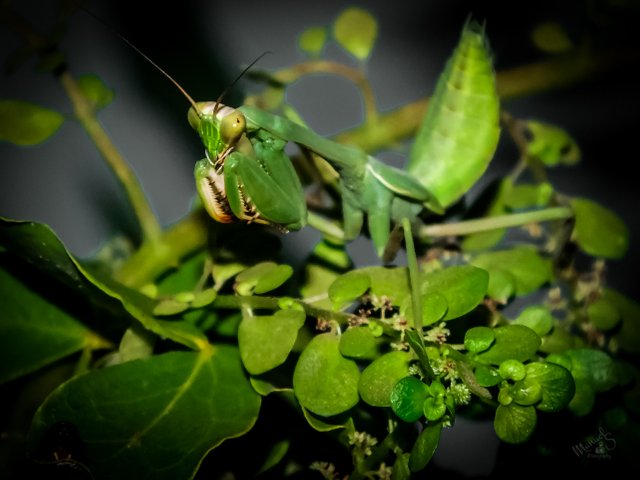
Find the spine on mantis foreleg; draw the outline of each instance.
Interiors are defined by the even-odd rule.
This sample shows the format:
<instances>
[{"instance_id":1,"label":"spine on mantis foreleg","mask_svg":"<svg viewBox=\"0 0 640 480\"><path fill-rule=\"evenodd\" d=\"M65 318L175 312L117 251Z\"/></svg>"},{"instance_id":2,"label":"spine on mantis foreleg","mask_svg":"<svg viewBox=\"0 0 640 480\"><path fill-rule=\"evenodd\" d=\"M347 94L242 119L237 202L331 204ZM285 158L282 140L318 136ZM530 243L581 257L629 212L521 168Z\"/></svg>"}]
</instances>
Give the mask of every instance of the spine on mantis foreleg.
<instances>
[{"instance_id":1,"label":"spine on mantis foreleg","mask_svg":"<svg viewBox=\"0 0 640 480\"><path fill-rule=\"evenodd\" d=\"M484 28L474 21L466 21L459 43L439 78L435 92L430 101L423 121L416 137L406 170L413 175L435 196L442 206L446 207L458 201L484 173L496 149L499 136L499 101L496 89L495 76L487 41L484 35Z\"/></svg>"}]
</instances>

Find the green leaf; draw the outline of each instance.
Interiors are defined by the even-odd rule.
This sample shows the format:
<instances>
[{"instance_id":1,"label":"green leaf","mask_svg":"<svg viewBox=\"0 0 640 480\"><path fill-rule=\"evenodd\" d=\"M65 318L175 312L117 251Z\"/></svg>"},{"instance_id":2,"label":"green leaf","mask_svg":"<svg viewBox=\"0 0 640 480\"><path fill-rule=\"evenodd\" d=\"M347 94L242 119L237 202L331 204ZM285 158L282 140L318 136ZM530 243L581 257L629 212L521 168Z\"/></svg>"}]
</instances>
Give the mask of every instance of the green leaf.
<instances>
[{"instance_id":1,"label":"green leaf","mask_svg":"<svg viewBox=\"0 0 640 480\"><path fill-rule=\"evenodd\" d=\"M307 258L305 263L304 278L304 282L300 289L300 295L304 298L306 303L311 303L319 308L331 309L332 305L327 294L329 286L342 274L353 268L351 260L347 252L343 242L336 242L332 241L328 238L324 238L315 245L312 252Z\"/></svg>"},{"instance_id":2,"label":"green leaf","mask_svg":"<svg viewBox=\"0 0 640 480\"><path fill-rule=\"evenodd\" d=\"M526 295L533 292L552 279L552 272L550 259L542 258L534 247L524 246L511 249L484 253L475 256L471 261L471 264L487 270L492 277L495 270L502 270L510 272L515 278L516 283L515 288L515 292L517 296ZM492 278L489 279L489 289L492 290Z\"/></svg>"},{"instance_id":3,"label":"green leaf","mask_svg":"<svg viewBox=\"0 0 640 480\"><path fill-rule=\"evenodd\" d=\"M555 125L531 119L524 120L526 127L526 131L531 138L526 145L526 150L527 156L537 159L542 162L545 167L554 167L558 165L574 165L579 162L581 155L580 149L576 142L566 130Z\"/></svg>"},{"instance_id":4,"label":"green leaf","mask_svg":"<svg viewBox=\"0 0 640 480\"><path fill-rule=\"evenodd\" d=\"M584 416L590 413L595 403L596 393L588 379L578 377L580 378L575 378L575 393L569 404L569 408L573 414L579 417Z\"/></svg>"},{"instance_id":5,"label":"green leaf","mask_svg":"<svg viewBox=\"0 0 640 480\"><path fill-rule=\"evenodd\" d=\"M241 295L262 294L276 289L289 279L293 273L292 267L288 265L279 265L274 262L266 261L268 262L262 262L239 273L236 278L235 289Z\"/></svg>"},{"instance_id":6,"label":"green leaf","mask_svg":"<svg viewBox=\"0 0 640 480\"><path fill-rule=\"evenodd\" d=\"M436 421L441 419L446 412L446 407L443 399L437 399L433 397L427 397L423 405L423 412L427 420L431 422Z\"/></svg>"},{"instance_id":7,"label":"green leaf","mask_svg":"<svg viewBox=\"0 0 640 480\"><path fill-rule=\"evenodd\" d=\"M27 374L85 348L106 348L110 343L88 329L68 313L50 301L40 292L34 290L0 266L0 297L2 301L2 313L0 317L0 384Z\"/></svg>"},{"instance_id":8,"label":"green leaf","mask_svg":"<svg viewBox=\"0 0 640 480\"><path fill-rule=\"evenodd\" d=\"M539 402L542 398L542 386L534 379L530 378L526 378L517 382L508 388L508 393L514 403L524 406L533 405Z\"/></svg>"},{"instance_id":9,"label":"green leaf","mask_svg":"<svg viewBox=\"0 0 640 480\"><path fill-rule=\"evenodd\" d=\"M626 254L629 244L629 231L620 217L610 210L593 201L583 198L573 198L570 203L575 214L575 224L572 239L586 253L595 257L610 259L620 259Z\"/></svg>"},{"instance_id":10,"label":"green leaf","mask_svg":"<svg viewBox=\"0 0 640 480\"><path fill-rule=\"evenodd\" d=\"M303 326L305 319L305 313L297 310L278 310L274 315L264 316L245 316L240 323L238 333L238 343L243 364L249 373L253 375L258 375L268 371L284 363L295 343L299 329Z\"/></svg>"},{"instance_id":11,"label":"green leaf","mask_svg":"<svg viewBox=\"0 0 640 480\"><path fill-rule=\"evenodd\" d=\"M301 50L313 57L318 57L325 45L328 36L326 27L320 26L310 27L303 31L298 41L298 45Z\"/></svg>"},{"instance_id":12,"label":"green leaf","mask_svg":"<svg viewBox=\"0 0 640 480\"><path fill-rule=\"evenodd\" d=\"M445 315L448 309L448 304L446 298L439 293L434 291L421 296L422 310L422 327L430 325L442 319ZM407 317L413 320L413 307L411 298L409 295L405 300L404 304L400 306L400 311Z\"/></svg>"},{"instance_id":13,"label":"green leaf","mask_svg":"<svg viewBox=\"0 0 640 480\"><path fill-rule=\"evenodd\" d=\"M387 267L368 267L357 270L360 272L367 274L370 280L370 293L379 296L385 296L390 299L391 303L398 306L406 302L407 297L410 295L408 269L403 267L397 267L393 268Z\"/></svg>"},{"instance_id":14,"label":"green leaf","mask_svg":"<svg viewBox=\"0 0 640 480\"><path fill-rule=\"evenodd\" d=\"M409 459L409 467L412 473L419 472L425 468L433 456L438 446L442 428L442 422L438 422L434 423L429 423L423 430L418 437L412 449Z\"/></svg>"},{"instance_id":15,"label":"green leaf","mask_svg":"<svg viewBox=\"0 0 640 480\"><path fill-rule=\"evenodd\" d=\"M630 353L640 354L640 306L636 301L632 300L618 292L608 288L603 289L603 299L614 304L620 313L622 320L622 325L618 333L614 337L620 349Z\"/></svg>"},{"instance_id":16,"label":"green leaf","mask_svg":"<svg viewBox=\"0 0 640 480\"><path fill-rule=\"evenodd\" d=\"M346 420L339 423L330 423L319 418L314 415L309 411L306 408L302 407L303 414L309 425L316 431L324 433L337 430L344 429L348 431L355 430L352 417L348 417Z\"/></svg>"},{"instance_id":17,"label":"green leaf","mask_svg":"<svg viewBox=\"0 0 640 480\"><path fill-rule=\"evenodd\" d=\"M523 209L527 209L535 207L545 207L549 202L554 192L552 185L548 182L544 182L539 184L524 184L514 185L507 194L505 200L505 204L508 208L516 210Z\"/></svg>"},{"instance_id":18,"label":"green leaf","mask_svg":"<svg viewBox=\"0 0 640 480\"><path fill-rule=\"evenodd\" d=\"M564 53L570 51L574 46L563 26L559 23L554 21L547 21L539 24L532 30L532 41L537 48L544 52L553 53Z\"/></svg>"},{"instance_id":19,"label":"green leaf","mask_svg":"<svg viewBox=\"0 0 640 480\"><path fill-rule=\"evenodd\" d=\"M4 245L10 252L40 271L65 284L74 290L81 291L86 298L99 305L105 305L113 311L112 328L118 327L118 319L122 323L131 321L129 315L137 319L144 327L160 336L194 349L204 349L209 347L208 341L205 335L195 327L183 321L162 321L154 316L153 311L158 301L149 297L116 281L110 276L96 270L91 272L70 254L48 226L37 223L0 219L0 245ZM114 315L117 311L121 316Z\"/></svg>"},{"instance_id":20,"label":"green leaf","mask_svg":"<svg viewBox=\"0 0 640 480\"><path fill-rule=\"evenodd\" d=\"M409 373L409 364L411 357L408 352L398 351L393 351L385 354L374 361L362 371L358 385L358 389L363 401L370 405L378 407L387 407L391 406L391 393L397 383L403 378L407 377Z\"/></svg>"},{"instance_id":21,"label":"green leaf","mask_svg":"<svg viewBox=\"0 0 640 480\"><path fill-rule=\"evenodd\" d=\"M339 350L339 338L331 332L315 336L301 354L293 374L293 383L294 391L301 405L317 415L324 416L331 416L345 412L357 404L359 400L358 391L358 382L360 373L356 363L343 357Z\"/></svg>"},{"instance_id":22,"label":"green leaf","mask_svg":"<svg viewBox=\"0 0 640 480\"><path fill-rule=\"evenodd\" d=\"M526 326L530 328L534 331L541 337L549 333L553 327L553 317L548 308L538 305L530 305L523 310L513 323Z\"/></svg>"},{"instance_id":23,"label":"green leaf","mask_svg":"<svg viewBox=\"0 0 640 480\"><path fill-rule=\"evenodd\" d=\"M501 405L497 407L494 419L494 428L499 438L506 443L515 444L523 443L528 439L535 429L537 418L535 408L531 406L521 406L513 403L507 406Z\"/></svg>"},{"instance_id":24,"label":"green leaf","mask_svg":"<svg viewBox=\"0 0 640 480\"><path fill-rule=\"evenodd\" d=\"M206 351L194 352L172 352L95 371L76 378L58 388L39 409L33 421L30 442L34 446L48 427L60 420L66 420L76 425L88 451L87 466L97 478L137 479L150 476L157 479L193 478L204 456L224 440L242 435L252 427L257 418L261 402L259 395L254 392L245 376L237 350L228 346L216 346Z\"/></svg>"},{"instance_id":25,"label":"green leaf","mask_svg":"<svg viewBox=\"0 0 640 480\"><path fill-rule=\"evenodd\" d=\"M540 349L541 352L548 353L560 353L570 349L580 347L584 342L578 337L577 337L567 330L566 325L561 324L559 321L554 321L554 327L550 334L545 335L542 339L542 343Z\"/></svg>"},{"instance_id":26,"label":"green leaf","mask_svg":"<svg viewBox=\"0 0 640 480\"><path fill-rule=\"evenodd\" d=\"M361 326L359 327L352 327L346 330L340 337L340 351L342 355L356 359L375 359L378 355L377 338L368 326Z\"/></svg>"},{"instance_id":27,"label":"green leaf","mask_svg":"<svg viewBox=\"0 0 640 480\"><path fill-rule=\"evenodd\" d=\"M487 366L480 365L475 368L474 374L476 378L479 385L483 387L490 387L494 386L498 384L502 381L502 378L496 370Z\"/></svg>"},{"instance_id":28,"label":"green leaf","mask_svg":"<svg viewBox=\"0 0 640 480\"><path fill-rule=\"evenodd\" d=\"M426 384L416 378L411 376L407 376L396 383L391 392L390 398L392 410L401 419L407 422L415 422L423 416L423 406L429 392Z\"/></svg>"},{"instance_id":29,"label":"green leaf","mask_svg":"<svg viewBox=\"0 0 640 480\"><path fill-rule=\"evenodd\" d=\"M257 475L259 475L269 470L275 466L282 461L286 454L289 450L290 445L290 441L286 439L275 443L269 450L267 457L264 462L260 469L258 470Z\"/></svg>"},{"instance_id":30,"label":"green leaf","mask_svg":"<svg viewBox=\"0 0 640 480\"><path fill-rule=\"evenodd\" d=\"M158 316L171 316L188 310L190 306L189 303L182 302L172 298L161 300L156 304L152 311L153 315Z\"/></svg>"},{"instance_id":31,"label":"green leaf","mask_svg":"<svg viewBox=\"0 0 640 480\"><path fill-rule=\"evenodd\" d=\"M534 331L527 327L522 325L509 325L494 328L495 342L489 349L478 354L478 360L487 363L498 365L506 360L513 359L523 362L531 358L536 352L541 343L541 339Z\"/></svg>"},{"instance_id":32,"label":"green leaf","mask_svg":"<svg viewBox=\"0 0 640 480\"><path fill-rule=\"evenodd\" d=\"M542 399L536 406L537 409L547 412L556 412L566 407L574 396L575 390L575 384L571 373L565 368L557 364L548 362L534 362L526 365L526 379L537 382L541 387L542 391Z\"/></svg>"},{"instance_id":33,"label":"green leaf","mask_svg":"<svg viewBox=\"0 0 640 480\"><path fill-rule=\"evenodd\" d=\"M347 51L362 61L366 60L371 54L377 34L377 23L374 17L367 11L358 7L349 7L340 14L334 23L333 34L338 43Z\"/></svg>"},{"instance_id":34,"label":"green leaf","mask_svg":"<svg viewBox=\"0 0 640 480\"><path fill-rule=\"evenodd\" d=\"M461 265L446 268L423 274L421 289L422 295L440 294L445 298L448 308L443 320L449 320L457 318L469 312L483 301L488 286L489 276L485 270L468 265Z\"/></svg>"},{"instance_id":35,"label":"green leaf","mask_svg":"<svg viewBox=\"0 0 640 480\"><path fill-rule=\"evenodd\" d=\"M78 85L83 94L89 101L95 109L101 109L109 105L113 101L114 93L112 89L108 88L98 76L89 74L87 75L83 75L77 78Z\"/></svg>"},{"instance_id":36,"label":"green leaf","mask_svg":"<svg viewBox=\"0 0 640 480\"><path fill-rule=\"evenodd\" d=\"M609 355L602 351L589 348L584 348L580 349L575 349L564 352L571 360L571 373L575 379L586 379L593 388L597 393L606 391L614 387L618 381L618 376L615 364Z\"/></svg>"},{"instance_id":37,"label":"green leaf","mask_svg":"<svg viewBox=\"0 0 640 480\"><path fill-rule=\"evenodd\" d=\"M587 307L587 313L592 324L597 328L604 331L614 328L621 321L621 316L617 307L611 302L606 299L601 297Z\"/></svg>"},{"instance_id":38,"label":"green leaf","mask_svg":"<svg viewBox=\"0 0 640 480\"><path fill-rule=\"evenodd\" d=\"M505 304L507 303L509 298L516 293L516 285L517 283L515 275L508 271L497 268L491 270L489 283L487 291L487 295L491 298L500 303Z\"/></svg>"},{"instance_id":39,"label":"green leaf","mask_svg":"<svg viewBox=\"0 0 640 480\"><path fill-rule=\"evenodd\" d=\"M495 339L494 329L483 326L479 326L477 327L472 327L466 331L464 339L464 345L467 350L471 352L481 352L488 349Z\"/></svg>"},{"instance_id":40,"label":"green leaf","mask_svg":"<svg viewBox=\"0 0 640 480\"><path fill-rule=\"evenodd\" d=\"M526 372L525 365L520 361L511 359L507 359L499 365L499 374L505 379L516 381L524 379Z\"/></svg>"},{"instance_id":41,"label":"green leaf","mask_svg":"<svg viewBox=\"0 0 640 480\"><path fill-rule=\"evenodd\" d=\"M339 276L329 287L328 294L333 304L335 310L340 310L360 297L370 288L371 281L368 275L359 271L355 270Z\"/></svg>"},{"instance_id":42,"label":"green leaf","mask_svg":"<svg viewBox=\"0 0 640 480\"><path fill-rule=\"evenodd\" d=\"M0 141L7 141L16 145L25 146L38 144L43 142L55 134L64 121L64 117L58 112L27 102L16 100L0 100Z\"/></svg>"}]
</instances>

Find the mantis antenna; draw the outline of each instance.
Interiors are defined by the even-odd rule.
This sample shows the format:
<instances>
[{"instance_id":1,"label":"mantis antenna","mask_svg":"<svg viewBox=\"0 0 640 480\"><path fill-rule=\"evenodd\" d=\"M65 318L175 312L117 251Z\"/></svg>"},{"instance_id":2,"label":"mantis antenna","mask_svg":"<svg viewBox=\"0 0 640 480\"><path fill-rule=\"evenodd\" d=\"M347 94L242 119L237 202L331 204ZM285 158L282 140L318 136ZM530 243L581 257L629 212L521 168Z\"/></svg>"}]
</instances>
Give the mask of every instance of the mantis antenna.
<instances>
[{"instance_id":1,"label":"mantis antenna","mask_svg":"<svg viewBox=\"0 0 640 480\"><path fill-rule=\"evenodd\" d=\"M180 84L166 71L134 44L100 17L82 5L77 5L83 10L110 30L138 54L155 68L173 84L188 101L200 118L203 115L196 102ZM221 107L221 102L230 89L245 75L247 71L266 55L273 52L265 51L257 57L237 75L228 87L226 87L215 102L214 115L218 112Z\"/></svg>"}]
</instances>

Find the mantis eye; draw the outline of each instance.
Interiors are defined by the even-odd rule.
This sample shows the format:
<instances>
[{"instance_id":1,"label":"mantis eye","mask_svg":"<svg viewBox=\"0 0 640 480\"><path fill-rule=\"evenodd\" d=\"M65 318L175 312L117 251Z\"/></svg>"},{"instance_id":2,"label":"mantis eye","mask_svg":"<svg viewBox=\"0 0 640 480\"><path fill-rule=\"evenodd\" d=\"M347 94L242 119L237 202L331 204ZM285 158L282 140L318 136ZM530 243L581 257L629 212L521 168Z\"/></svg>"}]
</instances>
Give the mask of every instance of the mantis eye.
<instances>
[{"instance_id":1,"label":"mantis eye","mask_svg":"<svg viewBox=\"0 0 640 480\"><path fill-rule=\"evenodd\" d=\"M190 107L188 111L188 121L190 125L196 132L199 131L199 126L201 122L201 116L199 112L193 107Z\"/></svg>"},{"instance_id":2,"label":"mantis eye","mask_svg":"<svg viewBox=\"0 0 640 480\"><path fill-rule=\"evenodd\" d=\"M220 137L223 142L228 145L232 145L236 143L245 130L246 126L246 120L244 115L239 110L234 110L233 112L225 116L220 122Z\"/></svg>"}]
</instances>

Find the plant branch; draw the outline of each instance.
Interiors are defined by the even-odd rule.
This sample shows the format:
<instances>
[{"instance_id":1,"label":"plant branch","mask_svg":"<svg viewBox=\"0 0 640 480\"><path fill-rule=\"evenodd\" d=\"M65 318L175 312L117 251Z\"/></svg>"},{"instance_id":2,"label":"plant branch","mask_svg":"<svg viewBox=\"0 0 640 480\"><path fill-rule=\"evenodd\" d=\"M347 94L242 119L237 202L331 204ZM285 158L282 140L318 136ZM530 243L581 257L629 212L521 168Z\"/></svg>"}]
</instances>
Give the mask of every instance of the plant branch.
<instances>
[{"instance_id":1,"label":"plant branch","mask_svg":"<svg viewBox=\"0 0 640 480\"><path fill-rule=\"evenodd\" d=\"M425 225L418 229L418 237L423 241L427 241L434 237L441 237L465 235L491 230L520 226L536 222L568 219L573 217L573 213L570 208L562 207L555 207L545 209L527 212L496 216L450 223Z\"/></svg>"},{"instance_id":2,"label":"plant branch","mask_svg":"<svg viewBox=\"0 0 640 480\"><path fill-rule=\"evenodd\" d=\"M365 118L365 124L370 121L373 122L377 119L378 115L375 98L370 83L362 70L350 67L340 63L324 60L311 60L288 67L269 74L268 78L281 84L288 85L298 80L304 76L319 73L326 73L341 76L353 82L359 89L363 99Z\"/></svg>"},{"instance_id":3,"label":"plant branch","mask_svg":"<svg viewBox=\"0 0 640 480\"><path fill-rule=\"evenodd\" d=\"M162 233L155 241L144 244L132 255L114 275L115 279L131 288L139 288L153 281L168 268L178 266L181 259L206 245L208 237L208 227L215 225L203 209L195 211Z\"/></svg>"},{"instance_id":4,"label":"plant branch","mask_svg":"<svg viewBox=\"0 0 640 480\"><path fill-rule=\"evenodd\" d=\"M240 309L244 308L257 309L276 310L280 309L280 297L256 296L228 295L218 295L211 306L217 309ZM300 300L295 300L296 304L302 307L307 315L318 319L333 320L343 325L347 323L352 316L347 313L333 311L314 307Z\"/></svg>"},{"instance_id":5,"label":"plant branch","mask_svg":"<svg viewBox=\"0 0 640 480\"><path fill-rule=\"evenodd\" d=\"M151 243L157 240L161 232L161 228L138 180L127 162L122 156L112 142L98 120L95 114L95 109L85 96L65 62L60 62L53 72L65 91L74 109L74 114L124 189L141 229L143 244ZM58 54L58 49L51 45L47 38L37 33L27 21L4 6L0 6L0 20L21 37L42 57L49 57Z\"/></svg>"},{"instance_id":6,"label":"plant branch","mask_svg":"<svg viewBox=\"0 0 640 480\"><path fill-rule=\"evenodd\" d=\"M611 49L595 53L579 51L553 57L529 64L497 72L496 77L498 93L502 101L514 98L568 86L581 82L618 67L627 67L640 61L640 53L634 50L626 51ZM424 98L380 115L375 119L366 122L360 126L337 135L333 139L341 143L356 145L368 152L374 152L412 136L422 121L428 104L428 98Z\"/></svg>"}]
</instances>

